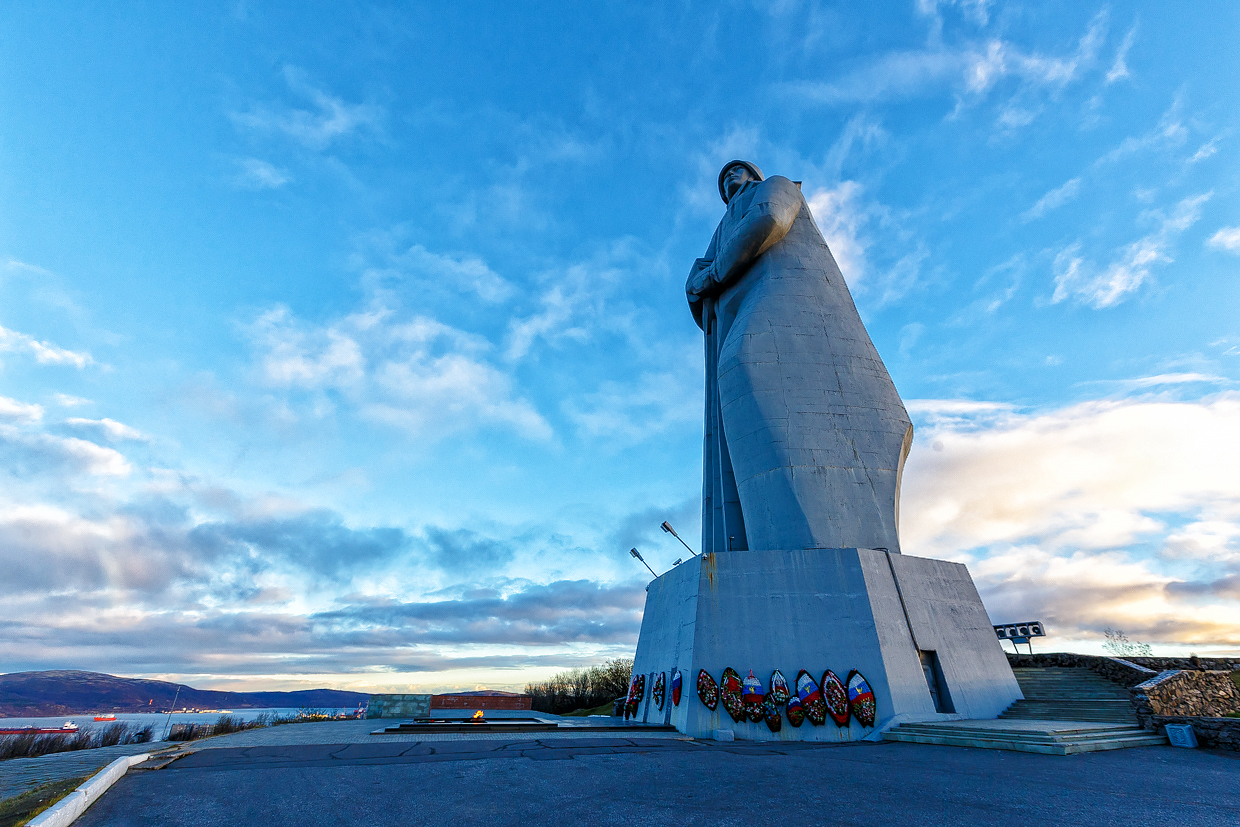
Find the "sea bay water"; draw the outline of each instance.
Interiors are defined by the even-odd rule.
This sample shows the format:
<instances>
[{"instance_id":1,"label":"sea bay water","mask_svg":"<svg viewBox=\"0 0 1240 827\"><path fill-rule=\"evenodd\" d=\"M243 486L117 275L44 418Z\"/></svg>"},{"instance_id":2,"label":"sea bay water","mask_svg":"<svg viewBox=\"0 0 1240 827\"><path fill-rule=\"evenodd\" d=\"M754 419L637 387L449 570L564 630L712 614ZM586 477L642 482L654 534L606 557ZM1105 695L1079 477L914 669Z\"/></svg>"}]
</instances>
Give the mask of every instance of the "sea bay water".
<instances>
[{"instance_id":1,"label":"sea bay water","mask_svg":"<svg viewBox=\"0 0 1240 827\"><path fill-rule=\"evenodd\" d=\"M0 717L0 729L31 726L41 728L58 728L67 722L75 724L81 730L106 728L114 723L128 724L133 731L150 726L152 730L152 740L163 740L172 725L180 723L207 725L214 724L223 714L251 722L264 712L273 717L291 717L297 715L300 708L266 708L253 709L219 710L211 712L115 713L116 721L94 721L94 713L88 714L47 717ZM352 714L356 708L315 708L315 713L335 714Z\"/></svg>"}]
</instances>

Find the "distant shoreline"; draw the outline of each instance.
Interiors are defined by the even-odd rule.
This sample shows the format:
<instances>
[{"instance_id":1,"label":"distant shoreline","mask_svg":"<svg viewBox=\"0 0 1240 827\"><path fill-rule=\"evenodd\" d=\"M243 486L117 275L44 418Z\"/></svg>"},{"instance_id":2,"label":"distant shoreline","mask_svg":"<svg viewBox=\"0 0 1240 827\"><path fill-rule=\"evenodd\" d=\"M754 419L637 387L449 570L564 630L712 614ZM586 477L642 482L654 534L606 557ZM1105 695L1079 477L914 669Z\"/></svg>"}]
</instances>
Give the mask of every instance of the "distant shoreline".
<instances>
[{"instance_id":1,"label":"distant shoreline","mask_svg":"<svg viewBox=\"0 0 1240 827\"><path fill-rule=\"evenodd\" d=\"M339 709L359 707L367 703L370 694L341 690L327 689L245 692L196 689L183 684L73 670L0 674L0 717L13 718L100 714L165 714L187 710L232 711L277 708Z\"/></svg>"}]
</instances>

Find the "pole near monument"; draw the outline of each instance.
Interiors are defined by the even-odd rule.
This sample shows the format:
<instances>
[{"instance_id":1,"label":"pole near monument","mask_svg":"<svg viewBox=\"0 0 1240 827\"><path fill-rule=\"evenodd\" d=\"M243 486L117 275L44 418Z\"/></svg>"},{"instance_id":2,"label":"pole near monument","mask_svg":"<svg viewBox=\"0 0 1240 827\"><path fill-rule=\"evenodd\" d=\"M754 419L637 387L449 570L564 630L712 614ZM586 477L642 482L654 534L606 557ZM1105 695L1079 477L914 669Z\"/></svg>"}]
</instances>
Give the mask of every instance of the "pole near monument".
<instances>
[{"instance_id":1,"label":"pole near monument","mask_svg":"<svg viewBox=\"0 0 1240 827\"><path fill-rule=\"evenodd\" d=\"M698 556L677 533L668 521L664 521L661 525L662 530L667 533L669 533L682 543L686 549L690 551L691 555Z\"/></svg>"},{"instance_id":2,"label":"pole near monument","mask_svg":"<svg viewBox=\"0 0 1240 827\"><path fill-rule=\"evenodd\" d=\"M633 557L643 563L653 576L657 578L658 576L641 555L636 548L631 548L630 553Z\"/></svg>"}]
</instances>

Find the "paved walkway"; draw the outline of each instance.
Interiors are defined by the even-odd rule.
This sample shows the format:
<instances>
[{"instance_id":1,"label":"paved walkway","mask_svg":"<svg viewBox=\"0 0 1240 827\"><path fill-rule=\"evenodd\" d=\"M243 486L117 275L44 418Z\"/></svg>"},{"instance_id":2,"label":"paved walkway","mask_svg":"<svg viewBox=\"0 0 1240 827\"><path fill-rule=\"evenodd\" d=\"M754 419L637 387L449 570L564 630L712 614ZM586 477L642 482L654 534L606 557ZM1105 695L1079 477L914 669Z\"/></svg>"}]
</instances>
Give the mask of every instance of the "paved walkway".
<instances>
[{"instance_id":1,"label":"paved walkway","mask_svg":"<svg viewBox=\"0 0 1240 827\"><path fill-rule=\"evenodd\" d=\"M91 775L120 756L167 750L190 752L205 750L263 746L286 746L329 743L337 745L357 744L466 741L478 739L479 735L463 733L371 735L372 731L400 723L395 719L315 722L260 728L183 743L155 742L51 754L46 756L0 761L0 800L23 793L29 789L48 782ZM588 730L590 720L527 712L520 713L497 711L490 713L491 718L516 717L536 717L582 728L563 732L538 733L539 737L551 740L593 737ZM677 737L678 733L643 733L647 737ZM468 717L469 712L451 711L453 717ZM595 719L614 725L619 719L607 718Z\"/></svg>"},{"instance_id":2,"label":"paved walkway","mask_svg":"<svg viewBox=\"0 0 1240 827\"><path fill-rule=\"evenodd\" d=\"M261 825L268 827L328 825L562 824L747 826L803 824L863 825L903 824L1034 825L1240 825L1240 754L1152 747L1066 757L900 743L839 745L696 741L683 738L575 734L568 737L532 737L376 740L357 743L228 746L225 737L159 770L130 772L77 822L77 827Z\"/></svg>"}]
</instances>

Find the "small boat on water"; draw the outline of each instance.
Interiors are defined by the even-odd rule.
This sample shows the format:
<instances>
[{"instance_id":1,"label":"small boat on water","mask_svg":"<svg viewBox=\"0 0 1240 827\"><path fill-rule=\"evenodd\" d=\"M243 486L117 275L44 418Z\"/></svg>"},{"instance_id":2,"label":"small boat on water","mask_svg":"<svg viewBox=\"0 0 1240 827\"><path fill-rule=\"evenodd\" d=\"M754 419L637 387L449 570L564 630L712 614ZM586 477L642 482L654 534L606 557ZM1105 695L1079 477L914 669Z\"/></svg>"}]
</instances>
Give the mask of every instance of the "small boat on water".
<instances>
[{"instance_id":1,"label":"small boat on water","mask_svg":"<svg viewBox=\"0 0 1240 827\"><path fill-rule=\"evenodd\" d=\"M52 734L73 734L78 732L79 727L71 722L66 722L62 727L56 728L52 728L29 726L17 728L0 728L0 735Z\"/></svg>"},{"instance_id":2,"label":"small boat on water","mask_svg":"<svg viewBox=\"0 0 1240 827\"><path fill-rule=\"evenodd\" d=\"M99 722L114 722L117 720L115 714L107 714L101 715L94 716L94 721Z\"/></svg>"}]
</instances>

